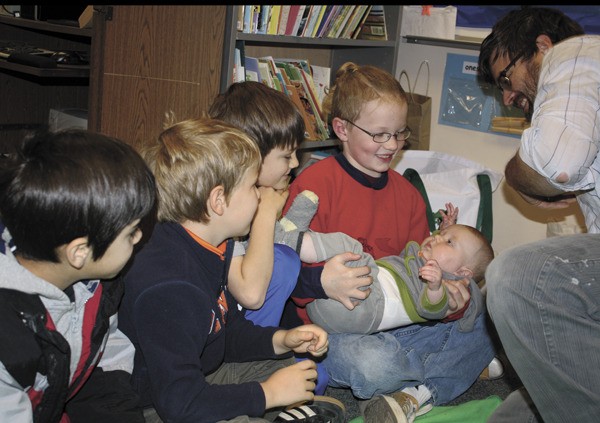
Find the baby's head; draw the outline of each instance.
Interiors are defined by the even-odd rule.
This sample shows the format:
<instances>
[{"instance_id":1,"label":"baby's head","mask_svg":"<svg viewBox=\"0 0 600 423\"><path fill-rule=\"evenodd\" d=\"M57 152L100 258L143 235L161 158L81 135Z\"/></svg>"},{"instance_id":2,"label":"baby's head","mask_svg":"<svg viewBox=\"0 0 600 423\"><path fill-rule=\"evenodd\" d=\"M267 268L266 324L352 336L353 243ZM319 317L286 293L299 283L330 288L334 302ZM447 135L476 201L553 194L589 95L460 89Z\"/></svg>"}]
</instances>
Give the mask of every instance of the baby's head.
<instances>
[{"instance_id":1,"label":"baby's head","mask_svg":"<svg viewBox=\"0 0 600 423\"><path fill-rule=\"evenodd\" d=\"M430 236L424 240L421 246L421 256L426 260L432 259L437 261L443 271L449 272L457 275L471 278L478 282L484 278L486 268L494 257L494 253L490 243L481 232L471 226L455 224Z\"/></svg>"}]
</instances>

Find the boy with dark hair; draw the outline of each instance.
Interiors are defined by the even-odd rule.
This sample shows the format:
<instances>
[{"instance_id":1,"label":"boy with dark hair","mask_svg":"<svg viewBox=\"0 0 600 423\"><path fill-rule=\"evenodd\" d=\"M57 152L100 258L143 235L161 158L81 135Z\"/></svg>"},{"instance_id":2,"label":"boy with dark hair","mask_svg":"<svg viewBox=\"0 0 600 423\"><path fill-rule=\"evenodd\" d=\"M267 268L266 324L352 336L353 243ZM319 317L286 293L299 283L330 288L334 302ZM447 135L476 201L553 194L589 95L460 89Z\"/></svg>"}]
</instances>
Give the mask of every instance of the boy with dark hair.
<instances>
[{"instance_id":1,"label":"boy with dark hair","mask_svg":"<svg viewBox=\"0 0 600 423\"><path fill-rule=\"evenodd\" d=\"M158 189L158 222L149 241L139 252L126 276L127 288L120 314L120 326L136 347L133 383L140 395L146 422L216 422L230 419L235 422L264 421L342 422L344 414L343 405L334 399L314 398L316 367L312 359L296 363L290 353L308 353L318 358L328 350L327 332L315 325L306 325L289 330L259 326L244 317L227 286L229 265L232 259L234 237L247 236L261 196L256 186L260 165L260 154L255 142L240 130L219 120L202 118L179 122L166 129L154 143L148 143L142 153L156 177ZM283 407L312 400L294 413L277 416Z\"/></svg>"},{"instance_id":2,"label":"boy with dark hair","mask_svg":"<svg viewBox=\"0 0 600 423\"><path fill-rule=\"evenodd\" d=\"M129 146L117 140L82 130L72 130L63 132L38 134L24 140L18 153L0 158L0 215L7 228L2 227L3 249L0 260L0 421L70 422L140 422L144 420L137 404L137 397L129 384L134 352L132 344L117 328L117 308L124 289L120 280L113 280L126 264L142 234L138 227L140 221L152 208L155 198L154 178L141 157Z\"/></svg>"},{"instance_id":3,"label":"boy with dark hair","mask_svg":"<svg viewBox=\"0 0 600 423\"><path fill-rule=\"evenodd\" d=\"M288 195L288 187L291 171L298 166L296 150L304 138L305 127L302 117L293 102L284 94L261 83L248 81L231 84L227 91L216 97L209 110L210 116L228 123L243 131L256 143L261 155L261 166L257 184L261 197L257 213L253 220L248 240L236 242L228 278L228 288L242 307L247 318L262 326L279 326L285 303L295 286L301 262L293 249L281 244L274 244L274 228Z\"/></svg>"}]
</instances>

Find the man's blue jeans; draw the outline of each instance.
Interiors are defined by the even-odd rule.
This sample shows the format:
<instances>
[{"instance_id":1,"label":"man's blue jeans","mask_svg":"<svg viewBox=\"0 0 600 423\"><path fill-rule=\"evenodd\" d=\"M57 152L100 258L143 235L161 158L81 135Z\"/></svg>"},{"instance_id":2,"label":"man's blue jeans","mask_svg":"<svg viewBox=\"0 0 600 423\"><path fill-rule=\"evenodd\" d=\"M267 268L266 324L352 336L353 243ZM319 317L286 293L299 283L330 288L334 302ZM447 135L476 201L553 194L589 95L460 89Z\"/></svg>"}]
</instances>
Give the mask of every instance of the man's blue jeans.
<instances>
[{"instance_id":1,"label":"man's blue jeans","mask_svg":"<svg viewBox=\"0 0 600 423\"><path fill-rule=\"evenodd\" d=\"M451 401L469 388L494 357L495 349L486 326L486 314L482 314L478 317L473 332L459 332L457 322L446 323L434 322L413 325L370 335L344 334L329 334L329 350L324 363L330 378L329 385L336 387L349 387L357 398L368 399L376 395L392 393L407 387L423 384L431 391L434 405L441 405Z\"/></svg>"},{"instance_id":2,"label":"man's blue jeans","mask_svg":"<svg viewBox=\"0 0 600 423\"><path fill-rule=\"evenodd\" d=\"M588 422L600 418L600 234L580 234L550 238L504 251L490 265L486 274L488 289L488 307L508 358L516 371L545 422ZM525 421L515 415L514 422Z\"/></svg>"}]
</instances>

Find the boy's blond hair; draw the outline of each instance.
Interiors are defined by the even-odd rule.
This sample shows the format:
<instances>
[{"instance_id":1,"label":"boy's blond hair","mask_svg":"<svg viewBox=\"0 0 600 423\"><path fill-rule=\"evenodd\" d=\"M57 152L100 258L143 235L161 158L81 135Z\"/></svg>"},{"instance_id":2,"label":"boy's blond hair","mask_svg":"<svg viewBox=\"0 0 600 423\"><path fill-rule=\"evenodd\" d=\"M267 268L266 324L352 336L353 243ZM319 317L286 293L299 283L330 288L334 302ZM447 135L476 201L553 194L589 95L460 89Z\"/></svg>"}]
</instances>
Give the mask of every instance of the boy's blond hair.
<instances>
[{"instance_id":1,"label":"boy's blond hair","mask_svg":"<svg viewBox=\"0 0 600 423\"><path fill-rule=\"evenodd\" d=\"M254 141L240 130L222 121L204 117L178 122L163 131L153 145L147 145L142 149L142 154L155 176L158 189L158 202L157 217L159 221L171 221L180 223L187 220L205 223L209 221L207 202L211 190L217 186L223 186L227 200L249 170L254 169L258 171L261 161L260 152Z\"/></svg>"},{"instance_id":2,"label":"boy's blond hair","mask_svg":"<svg viewBox=\"0 0 600 423\"><path fill-rule=\"evenodd\" d=\"M323 108L327 116L328 123L335 117L345 120L357 120L365 103L379 99L386 102L403 104L407 104L407 97L398 80L388 72L380 68L369 65L360 66L352 62L345 62L336 73L335 81L328 94L323 101Z\"/></svg>"}]
</instances>

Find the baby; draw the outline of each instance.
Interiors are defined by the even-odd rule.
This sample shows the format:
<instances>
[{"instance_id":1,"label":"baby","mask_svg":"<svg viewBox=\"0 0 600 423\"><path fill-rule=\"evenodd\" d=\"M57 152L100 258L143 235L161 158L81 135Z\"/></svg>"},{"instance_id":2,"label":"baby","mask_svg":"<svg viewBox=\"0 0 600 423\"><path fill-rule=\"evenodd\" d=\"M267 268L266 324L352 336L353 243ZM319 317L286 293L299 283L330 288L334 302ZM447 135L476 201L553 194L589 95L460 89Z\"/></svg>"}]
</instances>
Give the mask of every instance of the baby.
<instances>
[{"instance_id":1,"label":"baby","mask_svg":"<svg viewBox=\"0 0 600 423\"><path fill-rule=\"evenodd\" d=\"M399 255L385 257L376 261L368 254L364 252L361 243L343 233L319 233L310 231L308 227L318 207L318 198L312 191L304 191L297 196L288 212L278 223L275 235L275 242L286 244L297 250L302 261L308 263L319 263L347 250L362 255L360 260L348 262L349 266L370 266L373 279L370 296L350 311L340 303L329 299L317 299L307 305L307 312L312 321L332 333L371 333L430 320L459 320L460 331L471 331L476 317L484 310L484 300L477 283L483 279L487 266L494 257L493 249L485 237L476 229L465 225L451 224L436 232L419 244L411 240ZM470 289L471 299L463 310L453 310L452 298L447 295L446 286L457 281ZM457 210L450 204L450 214L456 214Z\"/></svg>"}]
</instances>

